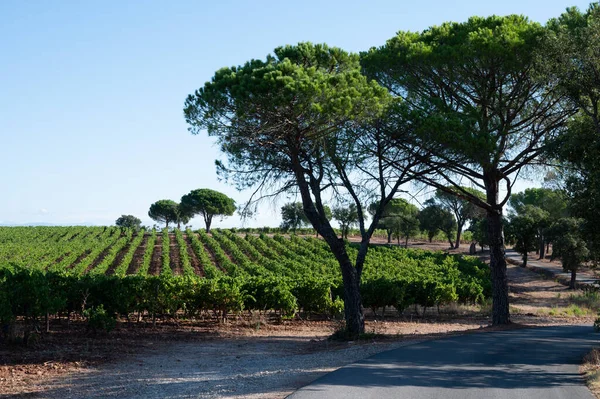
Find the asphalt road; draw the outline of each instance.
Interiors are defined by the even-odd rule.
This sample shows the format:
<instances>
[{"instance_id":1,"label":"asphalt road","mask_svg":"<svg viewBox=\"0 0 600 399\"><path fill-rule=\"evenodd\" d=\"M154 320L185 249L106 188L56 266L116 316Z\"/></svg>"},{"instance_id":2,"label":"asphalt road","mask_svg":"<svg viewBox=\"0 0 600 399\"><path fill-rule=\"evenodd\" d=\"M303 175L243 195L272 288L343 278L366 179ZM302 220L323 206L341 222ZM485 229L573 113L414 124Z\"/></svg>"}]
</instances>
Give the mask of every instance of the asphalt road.
<instances>
[{"instance_id":1,"label":"asphalt road","mask_svg":"<svg viewBox=\"0 0 600 399\"><path fill-rule=\"evenodd\" d=\"M571 276L571 272L564 272L560 262L551 263L545 262L541 262L531 256L530 256L527 263L527 267L541 269L549 273L564 283L569 283ZM600 289L599 279L587 273L578 273L576 276L576 282L580 285L589 285ZM515 261L519 264L522 264L522 255L511 249L506 249L506 258Z\"/></svg>"},{"instance_id":2,"label":"asphalt road","mask_svg":"<svg viewBox=\"0 0 600 399\"><path fill-rule=\"evenodd\" d=\"M484 398L513 399L594 398L578 371L583 356L594 346L599 344L600 334L594 334L592 326L560 326L465 335L419 343L376 355L323 376L288 397L294 399L361 398L409 398L480 399Z\"/></svg>"}]
</instances>

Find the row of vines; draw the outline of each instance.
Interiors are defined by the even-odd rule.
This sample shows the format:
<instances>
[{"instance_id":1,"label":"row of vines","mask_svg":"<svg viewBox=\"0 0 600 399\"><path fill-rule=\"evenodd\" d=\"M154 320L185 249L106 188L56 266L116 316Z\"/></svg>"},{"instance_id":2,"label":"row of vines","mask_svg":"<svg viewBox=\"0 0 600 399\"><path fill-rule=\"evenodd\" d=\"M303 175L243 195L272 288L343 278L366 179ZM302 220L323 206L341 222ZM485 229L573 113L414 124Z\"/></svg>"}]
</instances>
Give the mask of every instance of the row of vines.
<instances>
[{"instance_id":1,"label":"row of vines","mask_svg":"<svg viewBox=\"0 0 600 399\"><path fill-rule=\"evenodd\" d=\"M84 317L92 310L100 309L105 314L129 318L137 313L138 318L197 317L208 313L222 317L244 311L274 311L283 316L292 316L298 313L336 314L343 310L343 290L338 264L325 243L314 237L240 234L229 230L215 230L211 235L201 231L175 230L174 235L168 231L134 231L108 227L26 227L20 228L0 228L0 323L7 325L20 317L35 323L41 318L51 315L79 314ZM367 257L361 288L364 306L375 310L391 306L401 312L411 305L420 305L422 309L454 302L477 303L489 296L491 291L488 267L475 258L418 250L373 245ZM349 256L356 256L357 250L348 243ZM175 258L181 264L172 265Z\"/></svg>"}]
</instances>

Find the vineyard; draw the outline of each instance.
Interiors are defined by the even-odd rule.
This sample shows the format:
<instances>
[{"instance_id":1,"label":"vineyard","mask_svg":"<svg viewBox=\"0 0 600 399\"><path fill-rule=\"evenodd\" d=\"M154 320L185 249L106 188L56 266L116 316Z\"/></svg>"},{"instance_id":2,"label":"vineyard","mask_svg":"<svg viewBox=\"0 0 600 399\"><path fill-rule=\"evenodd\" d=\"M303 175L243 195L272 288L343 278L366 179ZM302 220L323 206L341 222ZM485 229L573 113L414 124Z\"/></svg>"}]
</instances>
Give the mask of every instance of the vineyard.
<instances>
[{"instance_id":1,"label":"vineyard","mask_svg":"<svg viewBox=\"0 0 600 399\"><path fill-rule=\"evenodd\" d=\"M242 234L227 230L215 230L210 234L189 230L135 231L109 227L14 227L0 229L0 322L7 325L18 318L35 321L41 318L80 315L92 321L119 315L128 319L133 314L142 319L193 317L209 314L221 317L244 311L272 311L287 318L300 312L333 315L343 310L343 292L338 263L323 240L312 237ZM361 289L364 306L376 310L391 306L401 312L411 305L419 305L423 310L452 302L477 303L489 296L491 291L488 267L475 258L419 250L382 246L371 246L367 257ZM348 243L349 254L355 257L358 250Z\"/></svg>"}]
</instances>

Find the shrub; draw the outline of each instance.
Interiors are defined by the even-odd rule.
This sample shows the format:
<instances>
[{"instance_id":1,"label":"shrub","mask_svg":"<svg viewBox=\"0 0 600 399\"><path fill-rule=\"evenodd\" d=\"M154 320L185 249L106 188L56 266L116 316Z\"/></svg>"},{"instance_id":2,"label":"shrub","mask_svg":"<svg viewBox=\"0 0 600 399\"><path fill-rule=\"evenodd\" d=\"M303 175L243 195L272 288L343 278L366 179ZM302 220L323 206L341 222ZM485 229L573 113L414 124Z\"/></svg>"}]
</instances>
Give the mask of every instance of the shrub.
<instances>
[{"instance_id":1,"label":"shrub","mask_svg":"<svg viewBox=\"0 0 600 399\"><path fill-rule=\"evenodd\" d=\"M102 331L108 333L114 329L116 325L116 318L114 314L110 314L105 310L103 305L99 305L99 306L85 310L83 313L84 316L87 320L88 328L95 332Z\"/></svg>"}]
</instances>

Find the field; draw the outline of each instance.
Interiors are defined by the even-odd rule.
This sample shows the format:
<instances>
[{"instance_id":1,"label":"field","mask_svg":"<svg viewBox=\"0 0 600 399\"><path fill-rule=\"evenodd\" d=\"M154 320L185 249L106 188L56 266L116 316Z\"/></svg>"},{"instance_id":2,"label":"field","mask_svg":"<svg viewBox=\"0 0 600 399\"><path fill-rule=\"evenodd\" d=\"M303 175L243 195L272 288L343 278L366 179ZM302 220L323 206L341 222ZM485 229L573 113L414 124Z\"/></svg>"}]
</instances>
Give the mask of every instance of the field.
<instances>
[{"instance_id":1,"label":"field","mask_svg":"<svg viewBox=\"0 0 600 399\"><path fill-rule=\"evenodd\" d=\"M103 227L37 227L33 228L0 228L0 316L3 325L16 321L16 341L30 337L26 346L5 344L0 333L0 394L39 394L43 397L91 397L119 391L125 396L151 386L154 378L162 378L166 364L176 380L197 366L212 372L185 387L206 396L233 397L231 391L218 391L224 386L239 393L272 392L263 397L281 397L325 372L373 353L427 337L461 331L487 331L489 279L487 266L476 258L423 250L374 245L370 249L363 277L362 293L367 313L367 331L377 339L369 338L354 347L326 340L340 326L341 282L337 263L322 240L313 237L254 234L241 234L230 230L198 231L165 231L135 232ZM510 265L511 306L516 324L543 325L559 323L581 323L584 319L568 312L585 293L572 293L559 284L521 268ZM116 316L116 328L108 334L97 332L110 326L111 317ZM164 385L176 391L183 389L180 383ZM350 254L356 255L354 244L348 243ZM44 319L48 319L49 333L45 333ZM480 306L460 305L484 302ZM261 374L267 366L271 373ZM387 306L385 321L381 316Z\"/></svg>"},{"instance_id":2,"label":"field","mask_svg":"<svg viewBox=\"0 0 600 399\"><path fill-rule=\"evenodd\" d=\"M109 329L115 316L140 319L195 318L209 315L223 318L246 311L269 311L281 318L288 318L301 313L334 316L343 310L343 290L338 263L322 240L313 237L252 235L242 235L226 230L215 230L211 233L187 230L140 232L107 227L31 227L29 228L0 228L0 319L5 325L18 318L30 320L36 327L40 318L78 315L89 321L93 328ZM373 246L369 251L363 276L362 292L364 306L376 311L394 308L400 313L413 304L424 312L429 308L454 302L477 303L490 296L490 286L487 266L476 258L421 250L382 246ZM352 244L348 244L349 255L356 256L357 251Z\"/></svg>"}]
</instances>

